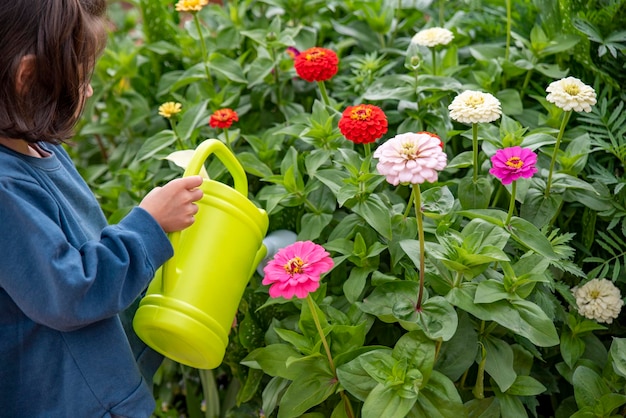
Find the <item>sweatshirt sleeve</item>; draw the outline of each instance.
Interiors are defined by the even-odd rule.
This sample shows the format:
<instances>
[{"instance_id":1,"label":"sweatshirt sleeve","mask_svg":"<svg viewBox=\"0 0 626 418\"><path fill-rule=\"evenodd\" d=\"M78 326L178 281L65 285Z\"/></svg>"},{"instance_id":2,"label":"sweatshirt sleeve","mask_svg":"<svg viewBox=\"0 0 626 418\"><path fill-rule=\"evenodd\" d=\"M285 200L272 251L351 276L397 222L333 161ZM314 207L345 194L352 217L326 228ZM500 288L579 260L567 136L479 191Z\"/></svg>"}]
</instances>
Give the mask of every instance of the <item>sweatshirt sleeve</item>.
<instances>
[{"instance_id":1,"label":"sweatshirt sleeve","mask_svg":"<svg viewBox=\"0 0 626 418\"><path fill-rule=\"evenodd\" d=\"M119 224L107 226L102 230L99 239L88 241L77 247L71 245L63 229L63 217L56 202L38 185L23 180L16 185L15 180L9 183L1 182L0 188L0 285L27 316L36 322L61 331L71 331L99 320L113 316L128 307L145 288L154 275L157 268L173 255L172 248L166 235L149 213L136 206Z\"/></svg>"}]
</instances>

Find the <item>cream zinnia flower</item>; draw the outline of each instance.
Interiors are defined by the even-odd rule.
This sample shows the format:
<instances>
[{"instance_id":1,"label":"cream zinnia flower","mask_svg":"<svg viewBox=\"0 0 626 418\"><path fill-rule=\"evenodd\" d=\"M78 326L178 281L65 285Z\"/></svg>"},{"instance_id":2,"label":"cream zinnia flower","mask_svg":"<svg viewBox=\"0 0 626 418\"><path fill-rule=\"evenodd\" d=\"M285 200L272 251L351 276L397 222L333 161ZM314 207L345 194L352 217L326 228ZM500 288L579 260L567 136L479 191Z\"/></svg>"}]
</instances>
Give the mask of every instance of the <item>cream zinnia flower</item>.
<instances>
[{"instance_id":1,"label":"cream zinnia flower","mask_svg":"<svg viewBox=\"0 0 626 418\"><path fill-rule=\"evenodd\" d=\"M169 119L170 118L174 115L180 112L182 108L182 104L175 102L167 102L158 107L158 114L164 117Z\"/></svg>"},{"instance_id":2,"label":"cream zinnia flower","mask_svg":"<svg viewBox=\"0 0 626 418\"><path fill-rule=\"evenodd\" d=\"M176 5L176 11L196 12L201 10L205 6L208 4L208 0L179 0Z\"/></svg>"},{"instance_id":3,"label":"cream zinnia flower","mask_svg":"<svg viewBox=\"0 0 626 418\"><path fill-rule=\"evenodd\" d=\"M578 112L584 111L591 112L591 106L596 105L596 93L593 88L583 83L578 79L574 77L569 77L553 82L545 90L549 93L546 98L549 102L553 103L560 108L566 111L574 110Z\"/></svg>"},{"instance_id":4,"label":"cream zinnia flower","mask_svg":"<svg viewBox=\"0 0 626 418\"><path fill-rule=\"evenodd\" d=\"M411 42L421 46L432 47L440 45L447 45L452 41L454 37L453 33L449 30L444 28L438 27L431 28L422 30L412 37Z\"/></svg>"},{"instance_id":5,"label":"cream zinnia flower","mask_svg":"<svg viewBox=\"0 0 626 418\"><path fill-rule=\"evenodd\" d=\"M484 122L491 122L497 120L501 114L501 103L496 97L488 93L477 91L467 90L455 97L455 98L448 108L450 111L450 117L459 122L469 124Z\"/></svg>"},{"instance_id":6,"label":"cream zinnia flower","mask_svg":"<svg viewBox=\"0 0 626 418\"><path fill-rule=\"evenodd\" d=\"M438 178L438 172L446 167L447 161L447 156L442 150L439 138L425 133L406 133L397 135L384 143L375 150L373 157L380 160L376 167L378 172L386 177L387 182L395 186L402 183L420 184L426 182L436 182Z\"/></svg>"},{"instance_id":7,"label":"cream zinnia flower","mask_svg":"<svg viewBox=\"0 0 626 418\"><path fill-rule=\"evenodd\" d=\"M593 279L582 286L573 288L572 292L575 296L579 314L587 318L606 323L612 323L613 319L617 318L620 312L624 302L621 298L620 290L610 281L606 279Z\"/></svg>"}]
</instances>

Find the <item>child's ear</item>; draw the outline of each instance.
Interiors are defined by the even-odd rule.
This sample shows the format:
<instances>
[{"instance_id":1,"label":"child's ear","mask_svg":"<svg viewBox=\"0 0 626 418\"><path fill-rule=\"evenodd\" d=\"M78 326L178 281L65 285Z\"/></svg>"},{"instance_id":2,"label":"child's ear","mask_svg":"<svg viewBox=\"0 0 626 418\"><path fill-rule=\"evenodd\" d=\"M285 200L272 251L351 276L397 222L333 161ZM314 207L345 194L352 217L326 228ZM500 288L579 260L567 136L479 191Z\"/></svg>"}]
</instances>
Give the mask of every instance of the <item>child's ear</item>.
<instances>
[{"instance_id":1,"label":"child's ear","mask_svg":"<svg viewBox=\"0 0 626 418\"><path fill-rule=\"evenodd\" d=\"M22 57L17 71L16 80L16 88L17 92L22 93L26 87L30 84L34 74L35 70L35 55L29 54Z\"/></svg>"}]
</instances>

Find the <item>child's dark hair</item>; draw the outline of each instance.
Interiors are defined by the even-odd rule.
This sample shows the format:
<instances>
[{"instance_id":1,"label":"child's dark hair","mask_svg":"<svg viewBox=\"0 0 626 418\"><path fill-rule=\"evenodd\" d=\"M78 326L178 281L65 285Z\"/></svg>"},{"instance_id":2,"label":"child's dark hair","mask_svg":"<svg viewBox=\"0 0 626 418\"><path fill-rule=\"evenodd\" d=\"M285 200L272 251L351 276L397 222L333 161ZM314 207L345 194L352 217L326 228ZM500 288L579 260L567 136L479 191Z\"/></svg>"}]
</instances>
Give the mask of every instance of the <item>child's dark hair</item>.
<instances>
[{"instance_id":1,"label":"child's dark hair","mask_svg":"<svg viewBox=\"0 0 626 418\"><path fill-rule=\"evenodd\" d=\"M106 41L104 18L106 9L106 0L13 0L0 7L0 136L33 142L42 141L56 143L64 141L72 136L74 126L84 106L85 90L89 83L96 59L103 49ZM24 59L29 59L32 64L22 83L18 83L18 71Z\"/></svg>"}]
</instances>

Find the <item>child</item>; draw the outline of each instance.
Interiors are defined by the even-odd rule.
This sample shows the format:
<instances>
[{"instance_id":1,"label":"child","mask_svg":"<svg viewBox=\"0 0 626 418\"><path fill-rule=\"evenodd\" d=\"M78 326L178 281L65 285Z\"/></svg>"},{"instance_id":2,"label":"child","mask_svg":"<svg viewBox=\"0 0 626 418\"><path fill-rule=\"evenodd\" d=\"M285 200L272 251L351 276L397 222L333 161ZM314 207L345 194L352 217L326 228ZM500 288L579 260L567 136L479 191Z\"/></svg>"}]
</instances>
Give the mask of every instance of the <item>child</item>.
<instances>
[{"instance_id":1,"label":"child","mask_svg":"<svg viewBox=\"0 0 626 418\"><path fill-rule=\"evenodd\" d=\"M155 405L150 388L140 373L118 314L127 308L143 292L159 266L173 255L166 233L183 229L193 223L202 180L199 176L178 179L151 191L119 224L108 226L95 198L79 175L60 143L68 139L86 100L92 93L89 78L106 36L104 22L106 0L13 0L0 8L0 417L59 417L150 417Z\"/></svg>"}]
</instances>

